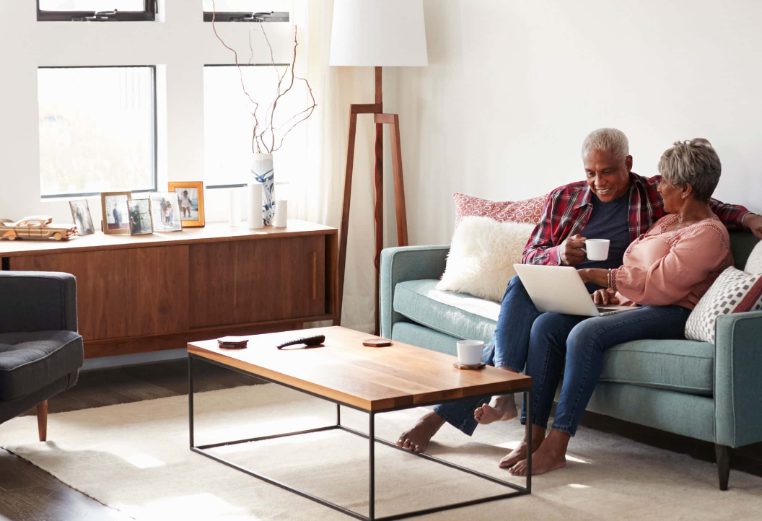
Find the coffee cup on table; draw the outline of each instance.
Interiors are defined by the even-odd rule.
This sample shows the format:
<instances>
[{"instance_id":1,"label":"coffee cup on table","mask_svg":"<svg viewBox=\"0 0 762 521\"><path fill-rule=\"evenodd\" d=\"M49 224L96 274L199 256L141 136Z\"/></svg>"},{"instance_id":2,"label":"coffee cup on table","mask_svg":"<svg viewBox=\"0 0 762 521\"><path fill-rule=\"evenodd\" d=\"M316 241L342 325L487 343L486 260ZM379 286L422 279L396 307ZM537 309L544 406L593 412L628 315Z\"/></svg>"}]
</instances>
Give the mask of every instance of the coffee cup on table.
<instances>
[{"instance_id":1,"label":"coffee cup on table","mask_svg":"<svg viewBox=\"0 0 762 521\"><path fill-rule=\"evenodd\" d=\"M463 366L476 366L482 363L482 353L484 345L484 342L479 340L460 340L456 342L457 350L458 363Z\"/></svg>"},{"instance_id":2,"label":"coffee cup on table","mask_svg":"<svg viewBox=\"0 0 762 521\"><path fill-rule=\"evenodd\" d=\"M586 256L588 260L595 261L602 261L607 259L609 250L610 240L608 239L586 239L585 244Z\"/></svg>"}]
</instances>

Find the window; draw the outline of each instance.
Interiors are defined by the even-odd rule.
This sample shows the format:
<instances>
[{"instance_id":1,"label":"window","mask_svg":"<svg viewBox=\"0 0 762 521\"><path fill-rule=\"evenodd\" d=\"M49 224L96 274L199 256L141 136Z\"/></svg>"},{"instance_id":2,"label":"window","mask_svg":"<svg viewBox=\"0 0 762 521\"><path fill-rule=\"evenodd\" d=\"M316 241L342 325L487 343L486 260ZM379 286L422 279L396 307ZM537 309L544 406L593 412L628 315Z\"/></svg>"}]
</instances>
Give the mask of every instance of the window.
<instances>
[{"instance_id":1,"label":"window","mask_svg":"<svg viewBox=\"0 0 762 521\"><path fill-rule=\"evenodd\" d=\"M37 0L37 21L151 21L155 20L157 5L157 0Z\"/></svg>"},{"instance_id":2,"label":"window","mask_svg":"<svg viewBox=\"0 0 762 521\"><path fill-rule=\"evenodd\" d=\"M203 0L204 21L208 22L212 21L213 13L215 22L289 22L289 12L292 8L293 0Z\"/></svg>"},{"instance_id":3,"label":"window","mask_svg":"<svg viewBox=\"0 0 762 521\"><path fill-rule=\"evenodd\" d=\"M236 66L217 65L204 67L204 107L205 179L207 186L224 186L245 184L250 181L250 169L253 157L252 144L252 105L244 93L241 84L242 79ZM260 104L258 114L261 119L275 97L278 74L282 74L285 65L253 65L240 67L240 73L251 97ZM277 183L290 181L292 174L299 168L305 147L307 125L303 123L294 128L283 141L283 146L274 154ZM285 96L280 99L274 121L274 128L285 130L296 120L291 118L310 105L308 94L302 85L298 85Z\"/></svg>"},{"instance_id":4,"label":"window","mask_svg":"<svg viewBox=\"0 0 762 521\"><path fill-rule=\"evenodd\" d=\"M128 67L88 67L38 68L40 175L41 196L46 197L95 194L106 191L143 191L156 189L156 152L155 69L151 66Z\"/></svg>"}]
</instances>

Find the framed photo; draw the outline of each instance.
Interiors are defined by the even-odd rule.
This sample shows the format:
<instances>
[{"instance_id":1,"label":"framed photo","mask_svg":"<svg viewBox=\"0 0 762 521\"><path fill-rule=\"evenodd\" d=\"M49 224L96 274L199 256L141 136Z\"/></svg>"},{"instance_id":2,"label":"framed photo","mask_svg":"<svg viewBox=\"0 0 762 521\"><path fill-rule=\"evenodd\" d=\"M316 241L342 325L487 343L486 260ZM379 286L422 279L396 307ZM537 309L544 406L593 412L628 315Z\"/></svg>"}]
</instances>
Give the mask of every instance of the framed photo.
<instances>
[{"instance_id":1,"label":"framed photo","mask_svg":"<svg viewBox=\"0 0 762 521\"><path fill-rule=\"evenodd\" d=\"M88 201L86 199L70 200L69 202L71 213L76 226L78 235L82 236L92 234L95 232L94 226L90 212Z\"/></svg>"},{"instance_id":2,"label":"framed photo","mask_svg":"<svg viewBox=\"0 0 762 521\"><path fill-rule=\"evenodd\" d=\"M168 191L177 193L180 213L182 223L182 227L203 227L205 223L204 212L203 181L191 181L189 182L169 182Z\"/></svg>"},{"instance_id":3,"label":"framed photo","mask_svg":"<svg viewBox=\"0 0 762 521\"><path fill-rule=\"evenodd\" d=\"M162 193L152 193L149 195L150 199L150 205L154 231L159 232L182 231L181 214L179 204L179 198L175 192L164 192Z\"/></svg>"},{"instance_id":4,"label":"framed photo","mask_svg":"<svg viewBox=\"0 0 762 521\"><path fill-rule=\"evenodd\" d=\"M129 219L129 229L131 235L140 235L153 233L153 229L149 199L132 199L127 202Z\"/></svg>"},{"instance_id":5,"label":"framed photo","mask_svg":"<svg viewBox=\"0 0 762 521\"><path fill-rule=\"evenodd\" d=\"M128 208L127 203L131 197L130 192L102 192L101 197L103 232L106 234L130 234L128 215Z\"/></svg>"}]
</instances>

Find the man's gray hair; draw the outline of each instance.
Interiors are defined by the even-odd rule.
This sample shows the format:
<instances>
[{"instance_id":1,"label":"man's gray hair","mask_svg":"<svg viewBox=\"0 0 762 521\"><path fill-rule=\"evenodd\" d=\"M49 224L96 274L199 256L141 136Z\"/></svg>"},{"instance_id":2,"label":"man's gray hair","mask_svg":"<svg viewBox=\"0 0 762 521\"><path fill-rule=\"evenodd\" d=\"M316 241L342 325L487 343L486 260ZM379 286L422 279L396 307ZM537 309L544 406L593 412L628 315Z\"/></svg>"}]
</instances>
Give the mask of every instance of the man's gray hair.
<instances>
[{"instance_id":1,"label":"man's gray hair","mask_svg":"<svg viewBox=\"0 0 762 521\"><path fill-rule=\"evenodd\" d=\"M590 133L585 139L582 146L582 154L583 158L590 152L596 150L607 151L613 155L618 159L623 159L629 155L629 146L627 137L622 131L612 128L600 128Z\"/></svg>"},{"instance_id":2,"label":"man's gray hair","mask_svg":"<svg viewBox=\"0 0 762 521\"><path fill-rule=\"evenodd\" d=\"M677 142L663 153L658 164L658 171L666 181L678 186L685 186L689 184L692 188L695 199L702 202L708 202L719 181L721 173L721 162L716 152L709 141L703 138L695 138L695 139Z\"/></svg>"}]
</instances>

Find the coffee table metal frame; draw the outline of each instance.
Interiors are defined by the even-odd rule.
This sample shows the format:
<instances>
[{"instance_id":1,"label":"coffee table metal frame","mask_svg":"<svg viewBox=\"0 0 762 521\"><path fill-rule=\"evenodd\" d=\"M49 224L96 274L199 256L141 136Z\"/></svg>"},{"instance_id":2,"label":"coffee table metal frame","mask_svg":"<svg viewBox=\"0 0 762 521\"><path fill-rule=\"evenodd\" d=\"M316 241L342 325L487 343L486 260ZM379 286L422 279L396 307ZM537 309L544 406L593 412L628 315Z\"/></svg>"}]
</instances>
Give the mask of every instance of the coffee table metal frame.
<instances>
[{"instance_id":1,"label":"coffee table metal frame","mask_svg":"<svg viewBox=\"0 0 762 521\"><path fill-rule=\"evenodd\" d=\"M246 371L203 357L188 353L189 416L189 440L190 450L225 465L355 518L368 521L391 521L489 502L502 499L531 494L532 447L530 431L532 423L531 396L531 388L517 391L522 392L526 410L525 436L528 441L527 472L524 487L439 458L422 453L418 454L397 447L394 443L375 437L375 415L394 411L420 407L415 405L379 412L370 411ZM194 395L193 366L194 360L218 366L242 374L254 377L310 395L336 404L336 424L321 427L244 439L207 444L196 446L194 439ZM213 448L330 430L338 429L365 438L369 440L369 508L367 516L274 479L241 466L209 452ZM495 495L376 518L375 509L375 443L380 443L404 452L457 470L509 488L514 491ZM348 407L369 414L368 434L356 430L341 424L341 406Z\"/></svg>"}]
</instances>

